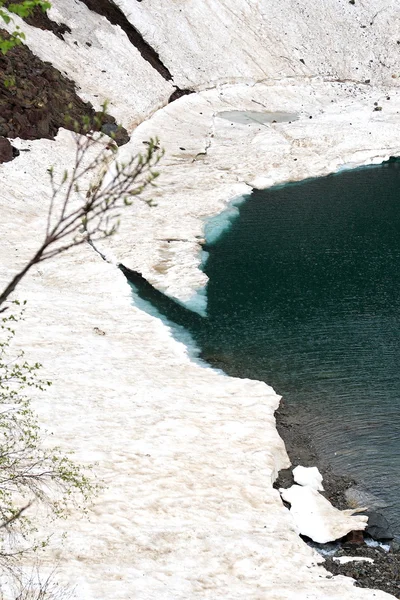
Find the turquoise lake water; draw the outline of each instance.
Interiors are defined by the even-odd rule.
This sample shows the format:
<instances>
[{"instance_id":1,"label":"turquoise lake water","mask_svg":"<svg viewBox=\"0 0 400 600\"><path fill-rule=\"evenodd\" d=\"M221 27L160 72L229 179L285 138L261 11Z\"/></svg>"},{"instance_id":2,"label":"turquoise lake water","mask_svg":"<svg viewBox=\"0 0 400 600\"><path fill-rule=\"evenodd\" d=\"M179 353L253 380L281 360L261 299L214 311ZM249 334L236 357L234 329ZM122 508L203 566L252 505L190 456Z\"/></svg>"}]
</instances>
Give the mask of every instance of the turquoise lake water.
<instances>
[{"instance_id":1,"label":"turquoise lake water","mask_svg":"<svg viewBox=\"0 0 400 600\"><path fill-rule=\"evenodd\" d=\"M332 466L337 473L352 475L387 508L383 511L399 537L400 529L400 161L343 173L253 193L239 208L239 215L226 232L205 249L210 253L204 269L208 276L208 317L203 319L175 306L161 295L153 297L151 290L141 289L141 296L151 301L164 315L185 327L201 350L202 356L228 373L267 382L291 405L308 415L307 424L321 459Z\"/></svg>"},{"instance_id":2,"label":"turquoise lake water","mask_svg":"<svg viewBox=\"0 0 400 600\"><path fill-rule=\"evenodd\" d=\"M399 536L400 532L400 162L390 162L380 166L350 171L323 178L263 191L255 191L239 209L239 216L225 234L206 249L211 253L204 269L208 276L208 318L210 325L198 338L203 353L230 373L266 381L290 404L304 407L310 416L308 426L312 430L317 452L338 472L352 475L387 506L384 512Z\"/></svg>"}]
</instances>

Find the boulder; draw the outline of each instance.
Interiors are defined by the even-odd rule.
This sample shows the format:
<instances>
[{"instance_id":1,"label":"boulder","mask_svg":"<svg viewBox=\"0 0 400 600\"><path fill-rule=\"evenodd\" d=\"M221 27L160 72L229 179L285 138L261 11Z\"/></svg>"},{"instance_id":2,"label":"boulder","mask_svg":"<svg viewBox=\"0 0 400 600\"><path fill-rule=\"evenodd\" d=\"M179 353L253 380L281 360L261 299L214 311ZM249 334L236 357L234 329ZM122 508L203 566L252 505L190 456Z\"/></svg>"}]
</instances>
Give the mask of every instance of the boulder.
<instances>
[{"instance_id":1,"label":"boulder","mask_svg":"<svg viewBox=\"0 0 400 600\"><path fill-rule=\"evenodd\" d=\"M11 144L7 138L1 137L0 138L0 163L8 162L14 159L13 151L13 148Z\"/></svg>"},{"instance_id":2,"label":"boulder","mask_svg":"<svg viewBox=\"0 0 400 600\"><path fill-rule=\"evenodd\" d=\"M351 548L351 547L364 545L365 543L363 532L359 530L354 530L356 531L352 531L347 534L343 541L343 547L347 547Z\"/></svg>"},{"instance_id":3,"label":"boulder","mask_svg":"<svg viewBox=\"0 0 400 600\"><path fill-rule=\"evenodd\" d=\"M101 132L115 140L116 144L119 146L123 145L129 142L130 138L126 130L126 129L115 123L108 122L103 124L101 128Z\"/></svg>"},{"instance_id":4,"label":"boulder","mask_svg":"<svg viewBox=\"0 0 400 600\"><path fill-rule=\"evenodd\" d=\"M392 531L390 525L384 516L380 513L373 511L363 511L363 514L368 517L368 525L365 531L372 539L379 541L391 540L395 538Z\"/></svg>"}]
</instances>

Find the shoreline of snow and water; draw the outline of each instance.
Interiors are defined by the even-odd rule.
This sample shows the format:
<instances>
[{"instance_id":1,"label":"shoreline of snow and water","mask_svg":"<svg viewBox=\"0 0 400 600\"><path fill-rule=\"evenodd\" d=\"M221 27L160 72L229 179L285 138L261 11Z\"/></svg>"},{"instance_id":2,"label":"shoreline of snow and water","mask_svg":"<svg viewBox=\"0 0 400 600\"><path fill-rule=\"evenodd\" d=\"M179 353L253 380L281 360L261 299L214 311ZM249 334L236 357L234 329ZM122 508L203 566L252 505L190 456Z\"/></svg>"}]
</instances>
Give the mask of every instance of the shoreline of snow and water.
<instances>
[{"instance_id":1,"label":"shoreline of snow and water","mask_svg":"<svg viewBox=\"0 0 400 600\"><path fill-rule=\"evenodd\" d=\"M233 379L191 362L183 345L175 341L165 325L131 305L131 292L120 271L104 262L88 246L42 266L18 291L31 307L20 335L28 357L41 361L54 384L51 392L37 399L36 405L41 421L65 449L74 449L78 461L97 462L94 473L106 484L87 520L74 515L68 523L54 529L54 547L45 560L50 565L59 557L61 582L77 584L78 598L124 598L130 593L168 597L205 596L203 578L213 581L213 597L226 597L228 588L251 598L254 594L252 569L257 565L257 586L262 586L267 597L290 598L317 592L319 598L368 597L369 591L354 589L350 580L331 579L314 564L321 559L298 538L290 517L272 484L279 470L289 466L284 446L275 429L274 412L280 400L271 388L260 382ZM152 191L159 206L139 205L123 219L121 231L105 249L126 262L125 256L135 257L135 267L148 272L163 259L168 261L167 276L184 299L205 277L197 269L199 246L195 235L201 235L205 217L223 206L225 192L245 186L227 181L218 186L221 168L211 155L207 164L189 162L193 181L172 156L167 140L166 157L158 187ZM61 131L56 141L19 142L31 151L3 168L8 188L13 190L13 204L3 211L7 234L6 262L11 272L16 249L21 262L31 251L44 226L43 204L48 194L44 165L53 161L61 167L73 152L71 133ZM400 152L393 123L389 148L374 148L362 162ZM138 129L133 136L141 140L152 134L160 118L167 127L165 115L155 115L156 121ZM201 209L201 190L196 187L205 179L208 199L215 193L218 200ZM42 200L38 206L36 194L27 199L25 191L33 180ZM57 539L63 529L73 531L59 549ZM183 187L193 184L198 192L185 198ZM215 163L217 175L204 179L206 165L209 174ZM232 564L233 574L227 578L223 564ZM177 560L186 565L180 576L176 571ZM167 237L178 239L186 235L183 242L167 242ZM28 244L22 249L18 241L22 235ZM23 211L15 212L16 205L23 204ZM99 338L96 327L106 334ZM222 158L215 143L216 157ZM289 564L294 575L288 577ZM346 162L352 156L348 148Z\"/></svg>"},{"instance_id":2,"label":"shoreline of snow and water","mask_svg":"<svg viewBox=\"0 0 400 600\"><path fill-rule=\"evenodd\" d=\"M396 69L396 3L378 7L307 3L301 10L291 0L254 10L251 2L232 0L193 1L193 7L169 6L169 19L162 18L163 0L119 4L174 74L174 85L158 74L131 44L123 31L78 3L55 0L50 14L73 29L62 42L51 33L22 24L31 50L63 71L80 86L79 93L97 108L108 97L111 113L131 133L131 141L117 152L121 160L140 151L151 136L158 136L165 153L157 186L145 193L157 206L138 202L124 213L118 235L99 245L102 252L115 258L115 265L105 262L87 245L41 265L18 287L18 296L28 301L26 320L19 327L17 341L25 349L27 359L44 363L44 377L53 381L51 390L34 398L34 407L50 438L85 464L95 463L94 473L103 486L87 517L75 511L65 523L39 522L39 529L51 535L51 544L41 559L44 573L57 565L60 583L75 587L78 600L124 600L128 598L196 599L383 599L392 597L380 591L355 588L351 579L332 576L320 566L321 558L299 538L293 520L272 485L280 470L290 465L273 417L281 398L263 382L229 377L191 361L186 347L174 339L167 325L132 304L132 291L116 263L141 272L155 287L186 303L207 283L200 267L205 222L225 209L231 200L252 190L382 161L400 154L400 93ZM55 140L12 141L22 152L15 160L0 167L0 201L2 208L2 284L30 257L42 237L49 198L48 167L54 164L56 174L73 163L74 145L71 134L61 129ZM295 113L299 118L290 122L254 122L254 113ZM175 84L196 91L167 105ZM225 118L231 112L251 113L251 121ZM296 26L287 23L287 13L297 14ZM373 18L373 24L366 34L362 25ZM378 55L385 66L369 62ZM285 45L280 34L287 27ZM303 40L302 52L293 49ZM202 56L193 59L194 47Z\"/></svg>"},{"instance_id":3,"label":"shoreline of snow and water","mask_svg":"<svg viewBox=\"0 0 400 600\"><path fill-rule=\"evenodd\" d=\"M159 135L161 144L167 151L156 189L149 192L156 203L149 222L150 208L139 208L133 220L122 223L120 236L111 242L111 247L121 263L140 272L155 286L182 300L189 300L195 290L204 287L206 279L199 269L205 221L225 210L233 198L249 193L253 187L264 188L299 180L326 175L344 169L379 163L399 154L398 138L400 93L396 90L378 90L365 85L333 83L317 80L305 83L286 80L272 84L232 85L187 96L160 110L134 131L130 142L118 151L122 159L149 137ZM243 111L252 109L255 100L275 110L294 111L295 107L301 107L299 119L290 123L260 124L237 124L218 117L218 113L239 105ZM374 112L374 98L389 96L382 112Z\"/></svg>"}]
</instances>

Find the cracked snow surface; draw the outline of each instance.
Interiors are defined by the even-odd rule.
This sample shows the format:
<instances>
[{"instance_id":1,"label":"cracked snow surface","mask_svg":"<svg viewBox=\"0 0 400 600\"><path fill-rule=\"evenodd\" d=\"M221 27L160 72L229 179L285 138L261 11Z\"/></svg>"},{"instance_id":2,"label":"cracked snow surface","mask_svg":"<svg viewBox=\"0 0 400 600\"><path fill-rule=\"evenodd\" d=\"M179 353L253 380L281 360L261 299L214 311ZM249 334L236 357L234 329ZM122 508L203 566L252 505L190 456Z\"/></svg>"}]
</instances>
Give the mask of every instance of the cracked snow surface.
<instances>
[{"instance_id":1,"label":"cracked snow surface","mask_svg":"<svg viewBox=\"0 0 400 600\"><path fill-rule=\"evenodd\" d=\"M60 583L74 587L78 600L179 599L263 600L382 599L392 597L380 591L355 588L351 579L328 574L319 563L323 560L300 540L293 519L272 486L279 469L289 466L285 448L275 429L274 413L280 397L264 383L233 378L191 361L185 347L173 339L167 326L136 307L122 273L86 245L41 266L20 285L19 298L28 300L28 315L17 336L29 359L42 362L53 388L33 401L43 424L57 443L84 463L95 463L94 472L103 486L87 518L73 512L65 524L39 523L52 537L41 567L50 570L57 564ZM126 15L174 76L173 84L164 80L130 43L124 32L77 1L54 0L50 17L71 27L64 40L21 23L31 49L77 82L81 96L97 107L108 97L111 112L132 134L131 141L117 152L121 159L141 150L149 137L157 135L166 151L157 188L151 190L155 208L139 202L124 214L118 235L99 246L102 253L142 272L154 285L185 301L207 282L198 268L205 221L226 208L230 200L258 187L323 175L345 168L378 162L400 153L398 47L399 14L396 1L343 2L218 0L119 2ZM49 188L46 170L52 163L59 172L72 163L74 148L71 134L62 129L55 140L14 141L25 153L0 168L2 262L1 281L6 282L36 248L45 227ZM295 113L299 119L289 122L240 124L217 116L226 111L263 111L271 112ZM167 105L175 85L198 90ZM373 111L377 101L383 111Z\"/></svg>"}]
</instances>

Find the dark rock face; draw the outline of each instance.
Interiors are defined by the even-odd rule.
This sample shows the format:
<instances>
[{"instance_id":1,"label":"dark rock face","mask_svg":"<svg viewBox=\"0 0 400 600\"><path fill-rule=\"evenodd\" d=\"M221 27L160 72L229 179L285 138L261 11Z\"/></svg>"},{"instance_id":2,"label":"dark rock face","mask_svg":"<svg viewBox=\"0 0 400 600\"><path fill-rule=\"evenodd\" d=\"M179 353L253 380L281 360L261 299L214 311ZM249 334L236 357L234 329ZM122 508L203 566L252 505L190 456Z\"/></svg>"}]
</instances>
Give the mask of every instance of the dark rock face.
<instances>
[{"instance_id":1,"label":"dark rock face","mask_svg":"<svg viewBox=\"0 0 400 600\"><path fill-rule=\"evenodd\" d=\"M54 21L50 19L47 13L42 11L41 7L35 7L31 15L31 16L25 18L24 20L30 25L39 28L39 29L52 31L55 35L61 39L64 39L64 33L71 33L71 29L67 25L59 24ZM6 0L2 3L7 7L11 4L21 4L23 0Z\"/></svg>"},{"instance_id":2,"label":"dark rock face","mask_svg":"<svg viewBox=\"0 0 400 600\"><path fill-rule=\"evenodd\" d=\"M118 3L111 0L81 0L90 10L106 18L112 25L119 25L126 34L131 43L140 53L143 58L167 81L173 81L173 76L167 66L163 63L161 58L154 48L148 43L137 28L128 20L123 11L119 8ZM175 90L171 95L168 102L170 103L184 95L194 93L194 90L186 89L182 89L176 86ZM143 0L136 0L140 2Z\"/></svg>"},{"instance_id":3,"label":"dark rock face","mask_svg":"<svg viewBox=\"0 0 400 600\"><path fill-rule=\"evenodd\" d=\"M5 56L0 56L0 135L8 137L20 137L24 139L31 139L44 138L53 139L59 128L66 125L66 116L70 116L72 122L76 121L81 122L84 116L93 118L94 111L91 105L82 101L75 92L74 84L48 63L43 62L37 57L23 44L9 51ZM0 31L1 35L6 35L4 31Z\"/></svg>"},{"instance_id":4,"label":"dark rock face","mask_svg":"<svg viewBox=\"0 0 400 600\"><path fill-rule=\"evenodd\" d=\"M181 89L177 87L173 93L171 95L167 103L171 103L176 100L183 96L188 95L194 93L194 90L186 89Z\"/></svg>"},{"instance_id":5,"label":"dark rock face","mask_svg":"<svg viewBox=\"0 0 400 600\"><path fill-rule=\"evenodd\" d=\"M13 160L14 156L13 152L13 148L9 140L3 137L0 137L0 163L8 162L12 160Z\"/></svg>"},{"instance_id":6,"label":"dark rock face","mask_svg":"<svg viewBox=\"0 0 400 600\"><path fill-rule=\"evenodd\" d=\"M172 80L172 76L169 70L162 62L158 54L146 41L138 30L131 24L122 11L112 0L81 0L91 11L95 12L104 17L113 25L119 25L126 34L131 43L135 46L142 56L164 79L168 81Z\"/></svg>"},{"instance_id":7,"label":"dark rock face","mask_svg":"<svg viewBox=\"0 0 400 600\"><path fill-rule=\"evenodd\" d=\"M101 132L108 136L112 138L118 146L126 144L130 138L126 130L117 124L113 118L111 118L101 126Z\"/></svg>"},{"instance_id":8,"label":"dark rock face","mask_svg":"<svg viewBox=\"0 0 400 600\"><path fill-rule=\"evenodd\" d=\"M42 61L31 52L27 46L20 45L8 52L5 56L0 55L0 136L11 138L19 137L23 139L54 138L60 127L79 131L85 117L93 124L93 129L97 130L105 122L113 123L118 131L115 140L117 144L123 144L130 139L125 129L117 126L114 118L109 115L103 115L100 125L94 123L96 114L91 104L82 100L76 92L74 83L65 77L49 63ZM7 33L0 29L0 35L6 37Z\"/></svg>"},{"instance_id":9,"label":"dark rock face","mask_svg":"<svg viewBox=\"0 0 400 600\"><path fill-rule=\"evenodd\" d=\"M366 511L362 514L368 515L368 524L366 532L369 536L375 540L380 541L385 541L392 540L394 537L389 524L385 517L381 514L377 512L373 511Z\"/></svg>"},{"instance_id":10,"label":"dark rock face","mask_svg":"<svg viewBox=\"0 0 400 600\"><path fill-rule=\"evenodd\" d=\"M355 530L357 531L352 531L348 533L345 537L343 541L343 547L348 548L350 548L354 546L360 546L365 544L364 539L363 531L361 531Z\"/></svg>"}]
</instances>

